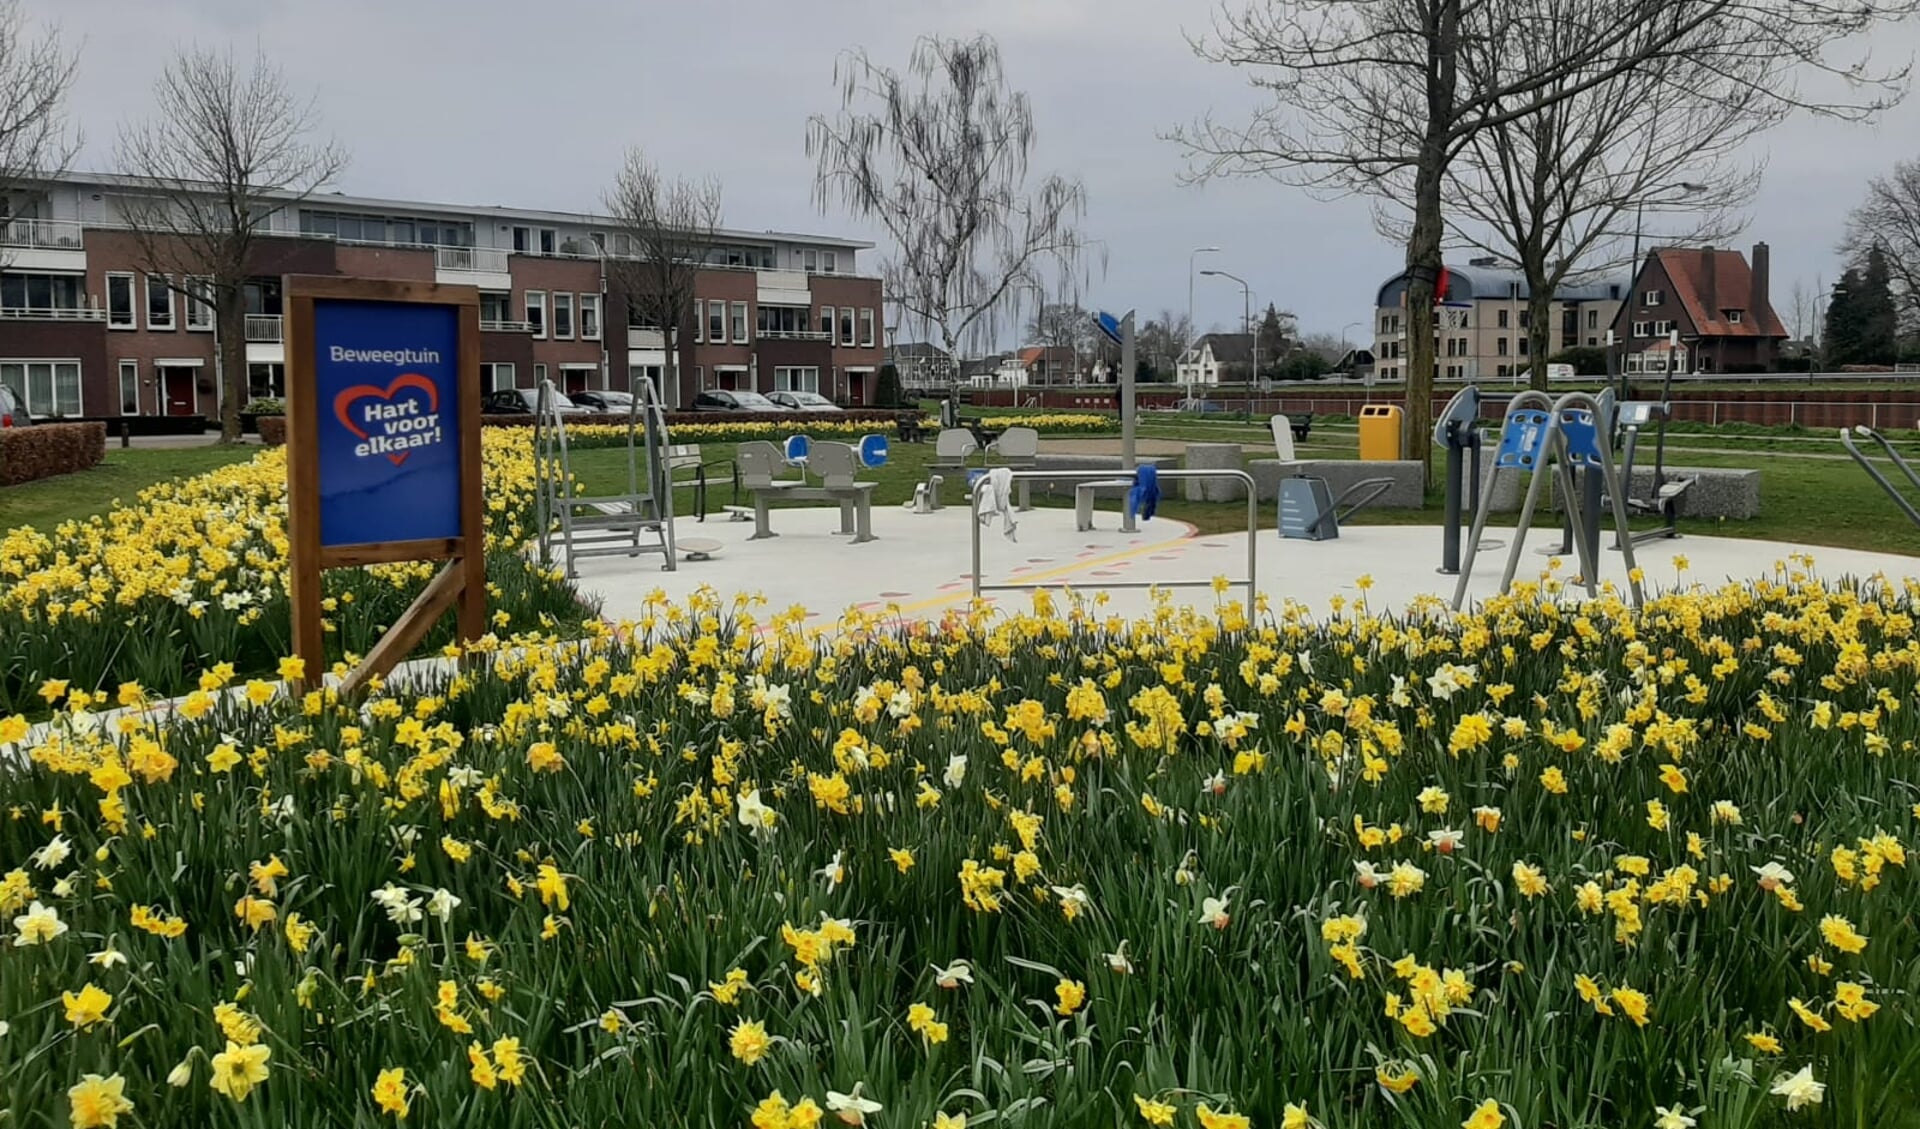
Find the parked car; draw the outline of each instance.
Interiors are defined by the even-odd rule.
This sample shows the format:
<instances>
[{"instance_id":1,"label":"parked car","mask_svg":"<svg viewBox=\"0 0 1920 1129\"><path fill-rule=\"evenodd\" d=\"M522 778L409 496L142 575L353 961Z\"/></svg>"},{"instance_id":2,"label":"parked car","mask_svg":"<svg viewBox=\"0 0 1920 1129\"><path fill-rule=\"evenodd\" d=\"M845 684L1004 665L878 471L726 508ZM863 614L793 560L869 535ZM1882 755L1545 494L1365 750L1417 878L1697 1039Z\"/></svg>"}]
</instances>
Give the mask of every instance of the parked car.
<instances>
[{"instance_id":1,"label":"parked car","mask_svg":"<svg viewBox=\"0 0 1920 1129\"><path fill-rule=\"evenodd\" d=\"M700 393L693 400L692 410L718 412L779 412L785 410L767 398L755 392L743 391L714 390Z\"/></svg>"},{"instance_id":2,"label":"parked car","mask_svg":"<svg viewBox=\"0 0 1920 1129\"><path fill-rule=\"evenodd\" d=\"M538 407L538 394L535 389L523 388L497 390L488 394L481 405L483 413L492 414L535 415ZM561 415L578 415L587 414L587 410L577 405L566 395L557 392L553 395L557 409Z\"/></svg>"},{"instance_id":3,"label":"parked car","mask_svg":"<svg viewBox=\"0 0 1920 1129\"><path fill-rule=\"evenodd\" d=\"M790 410L813 412L838 413L844 411L841 407L818 393L805 391L777 391L768 396L769 400L780 407Z\"/></svg>"},{"instance_id":4,"label":"parked car","mask_svg":"<svg viewBox=\"0 0 1920 1129\"><path fill-rule=\"evenodd\" d=\"M570 398L574 404L591 412L626 415L632 411L633 397L627 392L608 390L594 390L571 394Z\"/></svg>"},{"instance_id":5,"label":"parked car","mask_svg":"<svg viewBox=\"0 0 1920 1129\"><path fill-rule=\"evenodd\" d=\"M1183 413L1212 414L1225 412L1227 409L1225 404L1210 400L1192 398L1181 400L1174 410Z\"/></svg>"},{"instance_id":6,"label":"parked car","mask_svg":"<svg viewBox=\"0 0 1920 1129\"><path fill-rule=\"evenodd\" d=\"M22 398L10 386L0 385L0 428L7 428L31 425L34 421L26 409Z\"/></svg>"}]
</instances>

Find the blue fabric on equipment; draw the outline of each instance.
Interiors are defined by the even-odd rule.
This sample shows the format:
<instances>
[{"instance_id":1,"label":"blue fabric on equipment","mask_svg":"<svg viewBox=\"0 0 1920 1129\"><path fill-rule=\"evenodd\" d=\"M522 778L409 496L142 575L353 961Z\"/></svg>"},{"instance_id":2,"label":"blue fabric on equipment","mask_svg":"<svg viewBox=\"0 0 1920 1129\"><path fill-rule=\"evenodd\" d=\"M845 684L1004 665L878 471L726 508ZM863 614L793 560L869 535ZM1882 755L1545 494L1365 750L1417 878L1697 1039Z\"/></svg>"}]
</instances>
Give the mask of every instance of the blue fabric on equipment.
<instances>
[{"instance_id":1,"label":"blue fabric on equipment","mask_svg":"<svg viewBox=\"0 0 1920 1129\"><path fill-rule=\"evenodd\" d=\"M1137 468L1135 483L1126 496L1129 515L1136 515L1142 520L1149 520L1154 516L1160 496L1156 466L1142 465Z\"/></svg>"}]
</instances>

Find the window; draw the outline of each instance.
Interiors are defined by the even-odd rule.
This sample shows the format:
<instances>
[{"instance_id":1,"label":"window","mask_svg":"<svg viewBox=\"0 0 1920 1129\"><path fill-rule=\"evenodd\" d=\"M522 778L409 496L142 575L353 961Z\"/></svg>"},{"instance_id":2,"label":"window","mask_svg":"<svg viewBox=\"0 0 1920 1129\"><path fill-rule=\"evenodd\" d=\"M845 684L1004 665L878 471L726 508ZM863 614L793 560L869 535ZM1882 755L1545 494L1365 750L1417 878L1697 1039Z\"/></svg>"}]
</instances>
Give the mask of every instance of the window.
<instances>
[{"instance_id":1,"label":"window","mask_svg":"<svg viewBox=\"0 0 1920 1129\"><path fill-rule=\"evenodd\" d=\"M840 343L845 346L852 346L855 342L855 327L854 309L850 307L841 307L840 312L841 326Z\"/></svg>"},{"instance_id":2,"label":"window","mask_svg":"<svg viewBox=\"0 0 1920 1129\"><path fill-rule=\"evenodd\" d=\"M483 391L488 392L511 389L515 386L515 366L511 363L495 363L480 364Z\"/></svg>"},{"instance_id":3,"label":"window","mask_svg":"<svg viewBox=\"0 0 1920 1129\"><path fill-rule=\"evenodd\" d=\"M541 386L547 379L547 365L542 363L537 363L532 366L533 370L533 385L537 388Z\"/></svg>"},{"instance_id":4,"label":"window","mask_svg":"<svg viewBox=\"0 0 1920 1129\"><path fill-rule=\"evenodd\" d=\"M749 303L744 302L732 302L731 307L731 329L733 342L737 344L744 344L749 342L748 331Z\"/></svg>"},{"instance_id":5,"label":"window","mask_svg":"<svg viewBox=\"0 0 1920 1129\"><path fill-rule=\"evenodd\" d=\"M708 303L707 336L710 343L724 344L727 340L726 323L726 302L711 299Z\"/></svg>"},{"instance_id":6,"label":"window","mask_svg":"<svg viewBox=\"0 0 1920 1129\"><path fill-rule=\"evenodd\" d=\"M817 367L776 367L775 374L774 391L799 392L810 392L817 393L819 389L819 371Z\"/></svg>"},{"instance_id":7,"label":"window","mask_svg":"<svg viewBox=\"0 0 1920 1129\"><path fill-rule=\"evenodd\" d=\"M284 394L284 366L279 363L268 363L257 362L248 364L248 399L281 398Z\"/></svg>"},{"instance_id":8,"label":"window","mask_svg":"<svg viewBox=\"0 0 1920 1129\"><path fill-rule=\"evenodd\" d=\"M480 304L480 319L483 324L509 322L515 320L512 315L510 294L499 292L483 292L479 294Z\"/></svg>"},{"instance_id":9,"label":"window","mask_svg":"<svg viewBox=\"0 0 1920 1129\"><path fill-rule=\"evenodd\" d=\"M818 270L818 255L816 249L806 249L802 255L804 272L813 273Z\"/></svg>"},{"instance_id":10,"label":"window","mask_svg":"<svg viewBox=\"0 0 1920 1129\"><path fill-rule=\"evenodd\" d=\"M1598 313L1597 309L1590 309L1587 311L1586 324L1586 328L1592 330L1598 328Z\"/></svg>"},{"instance_id":11,"label":"window","mask_svg":"<svg viewBox=\"0 0 1920 1129\"><path fill-rule=\"evenodd\" d=\"M1504 308L1497 311L1497 328L1505 329L1509 327L1509 323L1510 311Z\"/></svg>"},{"instance_id":12,"label":"window","mask_svg":"<svg viewBox=\"0 0 1920 1129\"><path fill-rule=\"evenodd\" d=\"M1645 290L1642 295L1642 307L1654 307L1662 304L1664 296L1662 290Z\"/></svg>"},{"instance_id":13,"label":"window","mask_svg":"<svg viewBox=\"0 0 1920 1129\"><path fill-rule=\"evenodd\" d=\"M149 275L145 277L147 313L147 329L152 330L171 330L175 327L173 294L164 275Z\"/></svg>"},{"instance_id":14,"label":"window","mask_svg":"<svg viewBox=\"0 0 1920 1129\"><path fill-rule=\"evenodd\" d=\"M579 309L580 333L581 338L587 340L599 340L601 336L600 315L602 297L598 294L583 294L578 295Z\"/></svg>"},{"instance_id":15,"label":"window","mask_svg":"<svg viewBox=\"0 0 1920 1129\"><path fill-rule=\"evenodd\" d=\"M526 320L532 328L533 334L536 338L546 337L546 293L542 291L528 290L525 297L526 307Z\"/></svg>"},{"instance_id":16,"label":"window","mask_svg":"<svg viewBox=\"0 0 1920 1129\"><path fill-rule=\"evenodd\" d=\"M512 229L512 250L519 253L526 253L530 251L532 233L529 227L517 226Z\"/></svg>"},{"instance_id":17,"label":"window","mask_svg":"<svg viewBox=\"0 0 1920 1129\"><path fill-rule=\"evenodd\" d=\"M1645 321L1633 321L1630 335L1634 338L1644 338L1650 336L1650 323Z\"/></svg>"},{"instance_id":18,"label":"window","mask_svg":"<svg viewBox=\"0 0 1920 1129\"><path fill-rule=\"evenodd\" d=\"M1586 345L1589 347L1597 347L1599 344L1599 337L1589 335L1586 340Z\"/></svg>"},{"instance_id":19,"label":"window","mask_svg":"<svg viewBox=\"0 0 1920 1129\"><path fill-rule=\"evenodd\" d=\"M837 254L833 251L824 251L822 254L822 267L824 273L836 273L837 269Z\"/></svg>"},{"instance_id":20,"label":"window","mask_svg":"<svg viewBox=\"0 0 1920 1129\"><path fill-rule=\"evenodd\" d=\"M212 330L214 319L213 289L211 279L200 277L191 277L186 280L185 286L186 326L188 330L206 332Z\"/></svg>"},{"instance_id":21,"label":"window","mask_svg":"<svg viewBox=\"0 0 1920 1129\"><path fill-rule=\"evenodd\" d=\"M566 292L554 292L552 296L553 310L553 336L557 339L571 339L573 335L573 294Z\"/></svg>"},{"instance_id":22,"label":"window","mask_svg":"<svg viewBox=\"0 0 1920 1129\"><path fill-rule=\"evenodd\" d=\"M1497 376L1502 377L1508 377L1512 375L1511 366L1507 364L1500 364L1497 368Z\"/></svg>"},{"instance_id":23,"label":"window","mask_svg":"<svg viewBox=\"0 0 1920 1129\"><path fill-rule=\"evenodd\" d=\"M1726 321L1732 324L1738 324L1742 322L1743 314L1743 310L1733 309L1722 311Z\"/></svg>"},{"instance_id":24,"label":"window","mask_svg":"<svg viewBox=\"0 0 1920 1129\"><path fill-rule=\"evenodd\" d=\"M556 248L557 232L553 229L541 229L539 233L539 241L540 253L544 255L551 255L555 253Z\"/></svg>"},{"instance_id":25,"label":"window","mask_svg":"<svg viewBox=\"0 0 1920 1129\"><path fill-rule=\"evenodd\" d=\"M1529 328L1531 320L1530 311L1520 311L1518 317L1518 324L1520 328Z\"/></svg>"},{"instance_id":26,"label":"window","mask_svg":"<svg viewBox=\"0 0 1920 1129\"><path fill-rule=\"evenodd\" d=\"M1642 358L1639 353L1629 354L1626 358L1626 371L1629 373L1640 373L1642 370Z\"/></svg>"},{"instance_id":27,"label":"window","mask_svg":"<svg viewBox=\"0 0 1920 1129\"><path fill-rule=\"evenodd\" d=\"M1496 339L1496 356L1502 356L1509 355L1509 339L1503 336Z\"/></svg>"},{"instance_id":28,"label":"window","mask_svg":"<svg viewBox=\"0 0 1920 1129\"><path fill-rule=\"evenodd\" d=\"M135 324L133 289L134 277L129 274L110 274L106 276L108 301L108 323L110 328L133 329Z\"/></svg>"},{"instance_id":29,"label":"window","mask_svg":"<svg viewBox=\"0 0 1920 1129\"><path fill-rule=\"evenodd\" d=\"M0 383L12 389L29 414L36 417L80 416L82 411L79 361L0 361Z\"/></svg>"},{"instance_id":30,"label":"window","mask_svg":"<svg viewBox=\"0 0 1920 1129\"><path fill-rule=\"evenodd\" d=\"M138 362L133 361L121 361L119 365L119 392L122 415L137 415L140 411L139 380Z\"/></svg>"},{"instance_id":31,"label":"window","mask_svg":"<svg viewBox=\"0 0 1920 1129\"><path fill-rule=\"evenodd\" d=\"M821 308L819 330L829 341L833 340L835 328L835 307L827 306Z\"/></svg>"},{"instance_id":32,"label":"window","mask_svg":"<svg viewBox=\"0 0 1920 1129\"><path fill-rule=\"evenodd\" d=\"M40 312L81 309L84 304L83 281L79 276L10 273L0 276L0 308Z\"/></svg>"},{"instance_id":33,"label":"window","mask_svg":"<svg viewBox=\"0 0 1920 1129\"><path fill-rule=\"evenodd\" d=\"M1528 337L1519 337L1517 343L1517 349L1518 355L1523 356L1529 355L1530 341Z\"/></svg>"},{"instance_id":34,"label":"window","mask_svg":"<svg viewBox=\"0 0 1920 1129\"><path fill-rule=\"evenodd\" d=\"M864 347L873 347L875 343L875 311L871 308L861 308L860 313L860 344Z\"/></svg>"}]
</instances>

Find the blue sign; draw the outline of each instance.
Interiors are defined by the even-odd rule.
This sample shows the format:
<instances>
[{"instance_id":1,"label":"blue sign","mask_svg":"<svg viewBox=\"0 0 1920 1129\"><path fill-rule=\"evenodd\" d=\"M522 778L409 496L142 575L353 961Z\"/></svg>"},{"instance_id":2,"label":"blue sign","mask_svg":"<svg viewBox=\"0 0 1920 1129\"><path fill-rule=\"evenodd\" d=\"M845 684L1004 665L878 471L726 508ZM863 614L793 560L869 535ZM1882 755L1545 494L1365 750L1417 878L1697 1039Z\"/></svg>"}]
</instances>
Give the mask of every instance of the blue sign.
<instances>
[{"instance_id":1,"label":"blue sign","mask_svg":"<svg viewBox=\"0 0 1920 1129\"><path fill-rule=\"evenodd\" d=\"M458 407L459 337L457 307L427 304L315 299L313 329L317 419L320 543L324 547L460 537L461 474Z\"/></svg>"},{"instance_id":2,"label":"blue sign","mask_svg":"<svg viewBox=\"0 0 1920 1129\"><path fill-rule=\"evenodd\" d=\"M1096 324L1101 333L1116 345L1123 345L1121 323L1110 314L1103 311L1095 315Z\"/></svg>"}]
</instances>

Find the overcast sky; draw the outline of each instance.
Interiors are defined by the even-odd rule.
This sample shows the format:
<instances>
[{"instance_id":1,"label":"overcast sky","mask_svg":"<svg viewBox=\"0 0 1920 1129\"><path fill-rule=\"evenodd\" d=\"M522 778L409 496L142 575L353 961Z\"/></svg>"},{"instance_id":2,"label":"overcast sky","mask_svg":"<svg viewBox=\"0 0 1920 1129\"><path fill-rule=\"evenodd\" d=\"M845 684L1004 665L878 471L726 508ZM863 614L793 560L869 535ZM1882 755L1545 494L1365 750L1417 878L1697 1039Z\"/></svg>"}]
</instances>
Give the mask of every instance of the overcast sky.
<instances>
[{"instance_id":1,"label":"overcast sky","mask_svg":"<svg viewBox=\"0 0 1920 1129\"><path fill-rule=\"evenodd\" d=\"M1259 301L1297 312L1304 330L1334 332L1369 318L1374 289L1403 263L1403 252L1374 234L1363 202L1321 202L1265 179L1181 185L1182 155L1159 135L1208 111L1233 119L1255 104L1241 74L1197 60L1184 36L1205 31L1214 5L1206 0L740 0L720 4L647 0L25 0L29 13L58 23L83 49L73 109L88 134L82 167L109 169L117 122L137 113L169 50L187 42L263 49L282 64L292 85L314 93L326 125L353 154L339 189L354 194L569 210L594 208L626 145L639 143L669 172L719 177L729 226L877 236L839 212L821 213L812 202L803 128L808 114L838 106L832 76L837 52L854 45L903 67L915 36L928 32L996 35L1011 82L1031 95L1040 139L1034 167L1082 176L1089 190L1088 235L1106 241L1106 269L1092 281L1087 304L1151 313L1187 307L1189 250L1211 244L1225 249L1201 260L1248 279ZM1864 179L1920 152L1920 101L1911 101L1870 127L1797 120L1765 138L1771 165L1742 247L1762 238L1773 246L1774 303L1787 318L1790 287L1838 275L1833 246ZM1196 303L1200 328L1238 322L1241 291L1223 279L1199 279ZM1906 58L1920 34L1881 35L1882 62Z\"/></svg>"}]
</instances>

